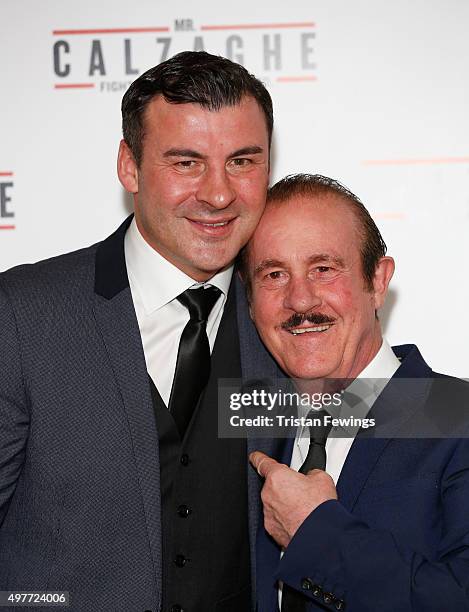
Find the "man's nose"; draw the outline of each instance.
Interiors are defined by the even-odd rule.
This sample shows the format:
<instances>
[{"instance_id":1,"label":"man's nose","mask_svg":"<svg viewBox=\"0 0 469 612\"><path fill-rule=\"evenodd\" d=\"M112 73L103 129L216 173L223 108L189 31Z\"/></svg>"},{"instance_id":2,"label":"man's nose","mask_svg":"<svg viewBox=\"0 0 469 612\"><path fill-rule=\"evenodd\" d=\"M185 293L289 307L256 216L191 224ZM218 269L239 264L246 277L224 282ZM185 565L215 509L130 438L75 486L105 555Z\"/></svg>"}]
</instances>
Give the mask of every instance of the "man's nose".
<instances>
[{"instance_id":1,"label":"man's nose","mask_svg":"<svg viewBox=\"0 0 469 612\"><path fill-rule=\"evenodd\" d=\"M213 207L219 209L223 209L230 205L236 198L236 193L231 183L230 177L227 173L225 168L221 169L212 168L206 170L200 180L196 194L197 200L208 204Z\"/></svg>"},{"instance_id":2,"label":"man's nose","mask_svg":"<svg viewBox=\"0 0 469 612\"><path fill-rule=\"evenodd\" d=\"M303 277L299 278L291 278L286 289L284 300L284 307L297 313L306 313L320 305L322 301L318 289L317 284L310 278Z\"/></svg>"}]
</instances>

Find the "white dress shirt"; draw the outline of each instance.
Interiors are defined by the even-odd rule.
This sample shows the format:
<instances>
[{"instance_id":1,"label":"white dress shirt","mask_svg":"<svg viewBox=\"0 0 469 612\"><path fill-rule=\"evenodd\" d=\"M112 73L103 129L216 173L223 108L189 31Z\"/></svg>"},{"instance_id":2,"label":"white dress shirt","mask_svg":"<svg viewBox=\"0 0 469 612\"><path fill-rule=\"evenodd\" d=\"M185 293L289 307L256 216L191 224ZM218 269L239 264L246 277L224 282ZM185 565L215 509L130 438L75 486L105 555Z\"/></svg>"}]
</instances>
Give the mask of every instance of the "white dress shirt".
<instances>
[{"instance_id":1,"label":"white dress shirt","mask_svg":"<svg viewBox=\"0 0 469 612\"><path fill-rule=\"evenodd\" d=\"M165 404L169 402L181 334L190 317L188 309L177 300L177 296L190 288L195 288L205 285L219 288L221 293L207 320L207 333L211 352L212 351L226 301L233 272L233 266L218 273L205 283L196 282L154 250L140 234L134 217L127 231L124 242L125 257L130 287L142 340L147 369Z\"/></svg>"},{"instance_id":2,"label":"white dress shirt","mask_svg":"<svg viewBox=\"0 0 469 612\"><path fill-rule=\"evenodd\" d=\"M378 388L373 389L373 396L367 396L366 406L370 409L387 381L392 377L400 365L398 360L387 341L383 339L381 347L373 359L357 377L357 379L372 379L376 381ZM341 471L354 440L354 437L339 437L329 436L326 442L326 470L337 484ZM295 440L290 467L298 471L307 456L310 440L308 432L300 429ZM355 380L348 388L352 393Z\"/></svg>"}]
</instances>

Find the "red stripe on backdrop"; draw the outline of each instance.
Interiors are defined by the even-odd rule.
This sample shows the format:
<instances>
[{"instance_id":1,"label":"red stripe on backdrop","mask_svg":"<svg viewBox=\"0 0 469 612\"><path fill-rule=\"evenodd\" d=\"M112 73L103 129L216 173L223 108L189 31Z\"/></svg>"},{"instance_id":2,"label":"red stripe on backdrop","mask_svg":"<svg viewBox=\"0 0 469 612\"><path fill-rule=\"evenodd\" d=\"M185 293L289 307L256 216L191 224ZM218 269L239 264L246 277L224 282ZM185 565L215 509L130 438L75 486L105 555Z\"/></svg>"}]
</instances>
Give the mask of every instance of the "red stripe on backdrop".
<instances>
[{"instance_id":1,"label":"red stripe on backdrop","mask_svg":"<svg viewBox=\"0 0 469 612\"><path fill-rule=\"evenodd\" d=\"M363 165L421 165L448 164L465 164L469 163L469 157L443 157L439 158L419 158L397 159L371 160L367 160L361 161Z\"/></svg>"},{"instance_id":2,"label":"red stripe on backdrop","mask_svg":"<svg viewBox=\"0 0 469 612\"><path fill-rule=\"evenodd\" d=\"M14 225L0 225L0 230L12 230L16 229L16 226Z\"/></svg>"},{"instance_id":3,"label":"red stripe on backdrop","mask_svg":"<svg viewBox=\"0 0 469 612\"><path fill-rule=\"evenodd\" d=\"M163 32L169 32L169 27L162 27L151 27L117 28L91 29L83 29L53 30L52 35L76 35L99 34L131 33L140 33Z\"/></svg>"},{"instance_id":4,"label":"red stripe on backdrop","mask_svg":"<svg viewBox=\"0 0 469 612\"><path fill-rule=\"evenodd\" d=\"M94 88L96 84L92 83L78 83L74 84L55 84L54 87L56 89L77 89Z\"/></svg>"},{"instance_id":5,"label":"red stripe on backdrop","mask_svg":"<svg viewBox=\"0 0 469 612\"><path fill-rule=\"evenodd\" d=\"M9 171L3 171L1 172L0 173L0 177L5 176L13 176L13 172Z\"/></svg>"},{"instance_id":6,"label":"red stripe on backdrop","mask_svg":"<svg viewBox=\"0 0 469 612\"><path fill-rule=\"evenodd\" d=\"M298 28L315 27L316 24L313 22L297 22L295 23L284 23L262 24L248 24L226 25L205 25L201 26L201 30L226 30L237 29L235 30L244 29L279 29Z\"/></svg>"}]
</instances>

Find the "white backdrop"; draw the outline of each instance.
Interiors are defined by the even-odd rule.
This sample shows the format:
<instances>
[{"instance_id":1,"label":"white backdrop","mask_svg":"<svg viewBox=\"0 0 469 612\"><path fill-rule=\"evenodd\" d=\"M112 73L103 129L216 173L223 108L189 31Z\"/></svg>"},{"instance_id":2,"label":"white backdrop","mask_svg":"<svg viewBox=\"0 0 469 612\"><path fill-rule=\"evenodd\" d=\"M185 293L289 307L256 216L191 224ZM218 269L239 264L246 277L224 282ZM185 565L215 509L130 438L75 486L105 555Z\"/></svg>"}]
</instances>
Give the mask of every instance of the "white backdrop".
<instances>
[{"instance_id":1,"label":"white backdrop","mask_svg":"<svg viewBox=\"0 0 469 612\"><path fill-rule=\"evenodd\" d=\"M120 100L128 84L142 71L181 50L197 48L229 56L240 62L267 83L275 102L274 180L296 171L319 172L339 179L361 197L374 216L398 265L389 301L382 318L391 343L417 342L432 368L469 378L467 307L469 300L468 264L469 212L469 35L469 2L465 0L298 0L288 3L239 0L235 3L146 0L130 3L119 0L0 0L0 270L69 251L104 238L132 209L115 175L115 158L120 135Z\"/></svg>"}]
</instances>

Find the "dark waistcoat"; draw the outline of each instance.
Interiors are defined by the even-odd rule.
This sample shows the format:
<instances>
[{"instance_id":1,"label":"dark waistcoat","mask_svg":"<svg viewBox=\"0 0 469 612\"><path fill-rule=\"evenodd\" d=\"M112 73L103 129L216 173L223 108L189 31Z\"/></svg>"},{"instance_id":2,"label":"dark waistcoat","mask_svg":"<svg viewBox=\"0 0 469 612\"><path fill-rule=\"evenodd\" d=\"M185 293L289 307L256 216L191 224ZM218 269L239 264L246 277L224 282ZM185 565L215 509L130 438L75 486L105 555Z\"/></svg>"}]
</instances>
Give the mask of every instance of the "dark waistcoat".
<instances>
[{"instance_id":1,"label":"dark waistcoat","mask_svg":"<svg viewBox=\"0 0 469 612\"><path fill-rule=\"evenodd\" d=\"M211 375L206 389L195 411L185 436L181 442L173 419L152 382L152 395L158 429L160 450L162 509L163 518L163 612L247 612L250 608L250 562L248 530L247 475L246 440L218 439L218 378L241 378L241 372L234 292L231 288L212 354Z\"/></svg>"}]
</instances>

